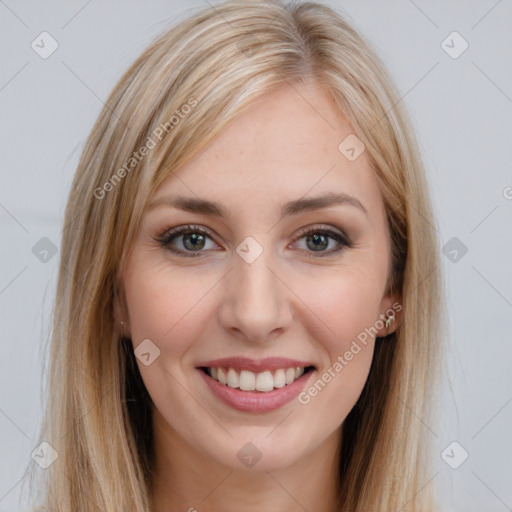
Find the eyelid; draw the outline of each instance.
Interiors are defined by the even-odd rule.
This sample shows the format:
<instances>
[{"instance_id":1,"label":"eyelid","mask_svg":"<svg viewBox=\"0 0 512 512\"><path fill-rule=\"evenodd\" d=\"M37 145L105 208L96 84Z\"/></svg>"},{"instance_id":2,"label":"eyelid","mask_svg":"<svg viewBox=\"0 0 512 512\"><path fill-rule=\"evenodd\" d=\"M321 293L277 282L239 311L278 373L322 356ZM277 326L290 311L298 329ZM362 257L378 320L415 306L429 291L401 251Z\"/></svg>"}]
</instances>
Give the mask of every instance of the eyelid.
<instances>
[{"instance_id":1,"label":"eyelid","mask_svg":"<svg viewBox=\"0 0 512 512\"><path fill-rule=\"evenodd\" d=\"M351 241L347 234L343 231L326 224L314 224L302 227L295 236L293 242L312 232L324 232L328 234L330 233L339 237L343 239L347 244L351 244Z\"/></svg>"}]
</instances>

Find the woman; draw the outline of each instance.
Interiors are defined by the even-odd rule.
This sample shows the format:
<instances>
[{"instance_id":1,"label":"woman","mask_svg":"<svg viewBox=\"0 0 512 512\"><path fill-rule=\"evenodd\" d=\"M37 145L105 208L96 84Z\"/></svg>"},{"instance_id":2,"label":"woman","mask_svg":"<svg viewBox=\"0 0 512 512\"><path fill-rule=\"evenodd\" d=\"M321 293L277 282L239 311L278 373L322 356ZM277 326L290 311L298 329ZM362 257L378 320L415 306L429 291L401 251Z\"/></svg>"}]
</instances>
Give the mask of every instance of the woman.
<instances>
[{"instance_id":1,"label":"woman","mask_svg":"<svg viewBox=\"0 0 512 512\"><path fill-rule=\"evenodd\" d=\"M371 47L334 10L316 3L245 2L229 1L201 11L161 35L121 77L91 133L78 166L66 210L50 360L50 376L47 414L41 435L57 456L44 472L44 508L53 511L210 511L214 510L433 511L435 507L427 425L432 425L436 377L441 373L442 282L428 189L414 136L396 90Z\"/></svg>"}]
</instances>

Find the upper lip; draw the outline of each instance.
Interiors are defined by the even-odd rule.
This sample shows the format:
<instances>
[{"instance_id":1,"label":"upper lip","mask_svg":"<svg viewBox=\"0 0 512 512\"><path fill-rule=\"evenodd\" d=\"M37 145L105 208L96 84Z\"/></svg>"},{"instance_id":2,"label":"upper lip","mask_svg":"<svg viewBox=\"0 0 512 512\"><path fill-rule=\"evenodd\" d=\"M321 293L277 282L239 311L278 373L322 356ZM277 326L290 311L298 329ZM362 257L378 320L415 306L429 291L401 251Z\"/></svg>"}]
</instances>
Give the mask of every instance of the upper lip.
<instances>
[{"instance_id":1,"label":"upper lip","mask_svg":"<svg viewBox=\"0 0 512 512\"><path fill-rule=\"evenodd\" d=\"M243 357L229 357L201 362L197 367L214 367L231 368L239 370L247 370L256 373L260 373L267 370L271 370L283 368L298 367L304 367L315 366L311 362L279 357L272 357L261 359L254 359Z\"/></svg>"}]
</instances>

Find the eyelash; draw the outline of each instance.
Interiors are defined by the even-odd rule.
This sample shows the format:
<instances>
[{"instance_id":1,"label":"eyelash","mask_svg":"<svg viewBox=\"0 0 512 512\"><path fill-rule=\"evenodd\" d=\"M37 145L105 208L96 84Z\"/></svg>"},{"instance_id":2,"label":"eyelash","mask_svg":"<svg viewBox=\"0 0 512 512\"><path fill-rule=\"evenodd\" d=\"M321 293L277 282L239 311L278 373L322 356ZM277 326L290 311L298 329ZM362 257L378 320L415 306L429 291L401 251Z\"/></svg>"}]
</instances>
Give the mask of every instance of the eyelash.
<instances>
[{"instance_id":1,"label":"eyelash","mask_svg":"<svg viewBox=\"0 0 512 512\"><path fill-rule=\"evenodd\" d=\"M173 247L169 244L181 235L194 233L203 235L213 240L208 230L196 225L189 225L171 229L166 229L154 238L161 246L178 255L186 257L199 257L206 251L197 251L195 255L192 251L184 251ZM304 228L299 231L298 235L294 238L293 243L311 234L319 234L327 236L337 241L340 245L335 249L326 252L315 254L308 254L308 257L316 258L328 256L339 252L344 248L352 248L354 245L347 237L326 227L316 227L312 228Z\"/></svg>"}]
</instances>

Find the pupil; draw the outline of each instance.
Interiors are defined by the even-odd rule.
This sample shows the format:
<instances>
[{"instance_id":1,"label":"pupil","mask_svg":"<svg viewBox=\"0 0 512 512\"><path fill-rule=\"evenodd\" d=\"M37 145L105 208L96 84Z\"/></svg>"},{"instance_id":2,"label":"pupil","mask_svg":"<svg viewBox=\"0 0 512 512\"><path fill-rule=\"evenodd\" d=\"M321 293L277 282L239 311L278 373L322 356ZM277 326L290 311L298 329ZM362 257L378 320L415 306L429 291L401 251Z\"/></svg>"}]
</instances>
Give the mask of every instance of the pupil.
<instances>
[{"instance_id":1,"label":"pupil","mask_svg":"<svg viewBox=\"0 0 512 512\"><path fill-rule=\"evenodd\" d=\"M200 234L199 235L195 234L189 234L184 237L184 241L185 245L188 249L193 249L202 248L204 244L204 236ZM192 243L191 247L187 247L187 240L192 242ZM200 244L203 243L203 245Z\"/></svg>"},{"instance_id":2,"label":"pupil","mask_svg":"<svg viewBox=\"0 0 512 512\"><path fill-rule=\"evenodd\" d=\"M327 247L328 244L326 240L326 237L323 235L314 234L307 237L307 241L309 242L309 241L313 240L314 244L314 250L318 249L319 248L323 248Z\"/></svg>"}]
</instances>

